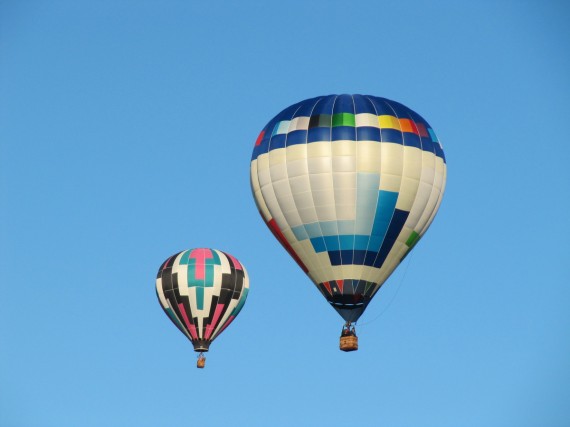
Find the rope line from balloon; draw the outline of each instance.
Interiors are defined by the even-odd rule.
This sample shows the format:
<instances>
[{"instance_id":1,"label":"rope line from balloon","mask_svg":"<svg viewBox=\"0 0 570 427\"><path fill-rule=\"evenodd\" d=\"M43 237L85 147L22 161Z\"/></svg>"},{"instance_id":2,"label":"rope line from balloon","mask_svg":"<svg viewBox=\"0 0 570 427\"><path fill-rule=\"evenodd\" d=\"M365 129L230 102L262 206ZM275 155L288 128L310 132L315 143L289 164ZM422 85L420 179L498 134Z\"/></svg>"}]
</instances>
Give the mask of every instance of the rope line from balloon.
<instances>
[{"instance_id":1,"label":"rope line from balloon","mask_svg":"<svg viewBox=\"0 0 570 427\"><path fill-rule=\"evenodd\" d=\"M389 308L397 296L403 284L407 274L411 261L412 257L414 253L412 251L408 256L408 260L404 270L403 276L397 286L396 291L393 295L387 306L374 318L364 323L360 324L354 323L355 326L361 327L372 323L379 319Z\"/></svg>"}]
</instances>

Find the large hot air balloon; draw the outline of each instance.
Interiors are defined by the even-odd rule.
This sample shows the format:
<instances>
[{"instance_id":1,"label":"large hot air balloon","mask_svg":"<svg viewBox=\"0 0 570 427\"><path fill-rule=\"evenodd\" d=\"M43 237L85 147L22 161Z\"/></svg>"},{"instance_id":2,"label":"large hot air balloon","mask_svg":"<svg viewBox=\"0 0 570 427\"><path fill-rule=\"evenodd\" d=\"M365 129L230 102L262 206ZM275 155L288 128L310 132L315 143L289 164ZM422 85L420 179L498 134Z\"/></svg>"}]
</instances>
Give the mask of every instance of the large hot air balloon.
<instances>
[{"instance_id":1,"label":"large hot air balloon","mask_svg":"<svg viewBox=\"0 0 570 427\"><path fill-rule=\"evenodd\" d=\"M360 95L328 95L302 101L283 110L264 127L256 140L251 163L251 187L260 213L274 235L314 283L321 293L346 322L342 336L353 336L353 326L384 282L424 234L433 220L441 202L446 180L446 164L442 147L430 125L419 115L400 103L379 97ZM343 349L355 350L357 345Z\"/></svg>"},{"instance_id":2,"label":"large hot air balloon","mask_svg":"<svg viewBox=\"0 0 570 427\"><path fill-rule=\"evenodd\" d=\"M236 317L244 305L249 289L249 278L244 266L234 257L219 250L204 248L198 248L183 251L168 258L159 268L156 281L156 291L161 306L170 319L192 343L195 351L200 353L198 360L198 367L203 367L205 362L202 352L207 352L211 343Z\"/></svg>"}]
</instances>

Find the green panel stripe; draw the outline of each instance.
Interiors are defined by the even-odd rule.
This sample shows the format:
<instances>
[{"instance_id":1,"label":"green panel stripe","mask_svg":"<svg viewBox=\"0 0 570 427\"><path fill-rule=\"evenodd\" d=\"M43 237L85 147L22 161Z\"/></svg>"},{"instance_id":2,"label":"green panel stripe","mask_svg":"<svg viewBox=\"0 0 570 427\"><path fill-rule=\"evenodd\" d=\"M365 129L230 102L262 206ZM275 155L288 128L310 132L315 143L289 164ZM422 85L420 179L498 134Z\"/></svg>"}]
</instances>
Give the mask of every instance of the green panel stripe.
<instances>
[{"instance_id":1,"label":"green panel stripe","mask_svg":"<svg viewBox=\"0 0 570 427\"><path fill-rule=\"evenodd\" d=\"M409 247L411 248L412 247L416 244L419 239L419 235L417 232L413 231L412 231L405 244Z\"/></svg>"},{"instance_id":2,"label":"green panel stripe","mask_svg":"<svg viewBox=\"0 0 570 427\"><path fill-rule=\"evenodd\" d=\"M332 120L332 125L333 127L338 126L350 126L355 127L355 115L350 113L337 113L339 114L334 114Z\"/></svg>"}]
</instances>

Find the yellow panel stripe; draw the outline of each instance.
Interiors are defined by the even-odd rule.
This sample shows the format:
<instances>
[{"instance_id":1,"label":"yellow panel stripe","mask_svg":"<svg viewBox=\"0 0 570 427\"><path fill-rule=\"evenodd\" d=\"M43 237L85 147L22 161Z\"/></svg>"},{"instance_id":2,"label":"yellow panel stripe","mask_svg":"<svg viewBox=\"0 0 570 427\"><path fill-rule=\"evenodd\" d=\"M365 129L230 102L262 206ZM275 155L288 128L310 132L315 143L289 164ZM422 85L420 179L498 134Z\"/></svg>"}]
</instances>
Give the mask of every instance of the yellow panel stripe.
<instances>
[{"instance_id":1,"label":"yellow panel stripe","mask_svg":"<svg viewBox=\"0 0 570 427\"><path fill-rule=\"evenodd\" d=\"M394 129L401 130L401 128L400 121L396 117L389 115L382 115L377 117L379 122L380 128L390 128Z\"/></svg>"}]
</instances>

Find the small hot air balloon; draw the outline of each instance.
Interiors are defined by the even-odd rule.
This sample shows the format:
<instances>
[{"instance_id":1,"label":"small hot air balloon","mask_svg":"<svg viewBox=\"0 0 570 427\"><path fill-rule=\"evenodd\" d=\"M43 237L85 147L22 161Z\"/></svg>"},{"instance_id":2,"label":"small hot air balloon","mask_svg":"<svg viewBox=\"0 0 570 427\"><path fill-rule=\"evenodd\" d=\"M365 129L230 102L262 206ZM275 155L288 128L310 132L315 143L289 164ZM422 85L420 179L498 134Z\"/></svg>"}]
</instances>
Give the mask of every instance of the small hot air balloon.
<instances>
[{"instance_id":1,"label":"small hot air balloon","mask_svg":"<svg viewBox=\"0 0 570 427\"><path fill-rule=\"evenodd\" d=\"M251 163L251 187L257 206L266 224L331 305L346 321L341 338L341 349L347 351L358 349L353 323L357 321L387 278L424 234L433 220L442 200L446 178L446 163L442 147L430 125L419 115L400 103L379 97L360 95L329 95L305 100L288 107L272 119L263 129L256 140Z\"/></svg>"},{"instance_id":2,"label":"small hot air balloon","mask_svg":"<svg viewBox=\"0 0 570 427\"><path fill-rule=\"evenodd\" d=\"M195 351L199 352L198 367L203 369L205 362L203 352L207 352L211 343L236 317L244 305L249 289L249 278L244 266L234 257L217 249L197 248L183 251L168 258L159 268L156 281L156 291L161 306L170 319L192 343Z\"/></svg>"}]
</instances>

